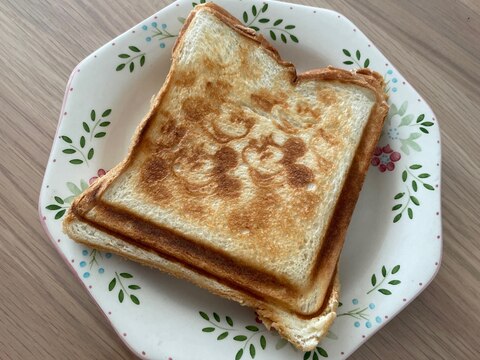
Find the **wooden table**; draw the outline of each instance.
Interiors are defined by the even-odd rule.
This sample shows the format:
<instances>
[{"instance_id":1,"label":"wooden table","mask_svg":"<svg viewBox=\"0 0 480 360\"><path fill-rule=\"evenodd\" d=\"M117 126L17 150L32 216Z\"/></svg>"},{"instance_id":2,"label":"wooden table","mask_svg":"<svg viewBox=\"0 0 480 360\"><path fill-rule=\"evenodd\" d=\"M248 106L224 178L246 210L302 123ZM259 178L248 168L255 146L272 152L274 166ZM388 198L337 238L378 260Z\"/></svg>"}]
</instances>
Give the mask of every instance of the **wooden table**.
<instances>
[{"instance_id":1,"label":"wooden table","mask_svg":"<svg viewBox=\"0 0 480 360\"><path fill-rule=\"evenodd\" d=\"M0 242L0 359L127 359L133 357L101 315L93 302L62 261L43 231L37 216L37 199L54 134L68 76L77 63L101 45L166 5L167 1L96 0L56 1L0 0ZM351 0L304 0L297 2L338 10L357 24L431 105L441 124L443 145L443 195L444 255L442 267L434 282L405 310L354 354L353 359L480 359L480 220L480 11L480 2L476 0L399 1Z\"/></svg>"}]
</instances>

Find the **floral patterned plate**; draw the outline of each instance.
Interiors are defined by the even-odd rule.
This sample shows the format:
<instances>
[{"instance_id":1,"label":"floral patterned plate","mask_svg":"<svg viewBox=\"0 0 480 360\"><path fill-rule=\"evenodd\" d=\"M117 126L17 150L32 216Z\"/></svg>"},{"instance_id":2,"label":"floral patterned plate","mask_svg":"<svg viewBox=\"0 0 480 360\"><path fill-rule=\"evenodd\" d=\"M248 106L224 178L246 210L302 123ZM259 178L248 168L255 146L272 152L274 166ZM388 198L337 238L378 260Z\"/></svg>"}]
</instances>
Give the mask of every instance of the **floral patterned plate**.
<instances>
[{"instance_id":1,"label":"floral patterned plate","mask_svg":"<svg viewBox=\"0 0 480 360\"><path fill-rule=\"evenodd\" d=\"M163 9L90 55L75 68L69 80L57 130L40 195L39 212L46 231L62 256L99 306L123 341L140 357L154 359L296 359L345 358L390 320L421 292L434 277L439 267L442 247L440 207L440 144L438 124L430 108L404 78L354 24L340 14L328 10L270 1L217 1L248 26L261 33L273 43L284 58L296 64L299 71L329 65L347 68L370 67L384 75L391 108L351 224L340 263L342 290L338 318L328 335L313 352L300 353L273 332L266 331L252 310L215 296L188 283L114 256L76 244L62 233L61 221L73 198L124 157L133 131L149 107L150 98L158 91L169 69L171 50L185 17L196 3L180 0Z\"/></svg>"}]
</instances>

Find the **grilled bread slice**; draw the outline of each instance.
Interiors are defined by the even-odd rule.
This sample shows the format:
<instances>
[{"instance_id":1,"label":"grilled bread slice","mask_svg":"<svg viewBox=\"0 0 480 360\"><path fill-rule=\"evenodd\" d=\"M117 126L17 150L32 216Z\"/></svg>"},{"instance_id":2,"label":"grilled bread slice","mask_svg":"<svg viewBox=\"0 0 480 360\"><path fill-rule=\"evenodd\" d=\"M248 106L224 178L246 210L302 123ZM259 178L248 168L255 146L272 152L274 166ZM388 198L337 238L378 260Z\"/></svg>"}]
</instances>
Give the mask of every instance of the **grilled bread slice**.
<instances>
[{"instance_id":1,"label":"grilled bread slice","mask_svg":"<svg viewBox=\"0 0 480 360\"><path fill-rule=\"evenodd\" d=\"M334 320L338 297L337 264L347 228L387 112L382 76L365 69L353 72L332 68L320 69L297 75L293 65L282 60L272 46L217 5L209 4L196 6L186 21L174 48L171 70L150 111L139 126L126 159L75 200L64 221L64 231L75 240L96 248L107 250L186 279L215 293L255 308L264 321L302 350L312 350Z\"/></svg>"}]
</instances>

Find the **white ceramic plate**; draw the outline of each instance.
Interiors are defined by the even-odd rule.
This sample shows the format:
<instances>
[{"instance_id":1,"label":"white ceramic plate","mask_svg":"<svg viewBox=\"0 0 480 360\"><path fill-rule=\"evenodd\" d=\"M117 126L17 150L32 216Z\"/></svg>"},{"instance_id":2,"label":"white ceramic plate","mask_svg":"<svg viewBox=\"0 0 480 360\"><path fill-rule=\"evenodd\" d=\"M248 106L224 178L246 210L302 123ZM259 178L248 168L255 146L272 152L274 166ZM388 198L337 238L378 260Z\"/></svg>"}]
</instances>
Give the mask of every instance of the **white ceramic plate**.
<instances>
[{"instance_id":1,"label":"white ceramic plate","mask_svg":"<svg viewBox=\"0 0 480 360\"><path fill-rule=\"evenodd\" d=\"M278 2L240 1L220 0L219 4L271 41L284 58L296 64L299 71L330 65L351 69L368 66L384 75L388 88L391 110L351 224L340 263L342 290L338 317L328 336L315 351L304 354L295 350L273 332L269 332L258 322L252 310L212 295L185 282L106 253L101 253L76 244L62 233L61 221L74 196L124 157L133 131L148 109L151 97L159 90L169 69L171 50L183 21L194 5L191 1L181 0L163 9L90 55L75 68L69 80L58 127L40 195L39 213L46 230L59 252L97 303L123 341L140 357L154 359L296 359L345 358L390 320L427 286L439 268L442 247L440 205L440 145L438 124L429 106L357 27L342 15L332 11Z\"/></svg>"}]
</instances>

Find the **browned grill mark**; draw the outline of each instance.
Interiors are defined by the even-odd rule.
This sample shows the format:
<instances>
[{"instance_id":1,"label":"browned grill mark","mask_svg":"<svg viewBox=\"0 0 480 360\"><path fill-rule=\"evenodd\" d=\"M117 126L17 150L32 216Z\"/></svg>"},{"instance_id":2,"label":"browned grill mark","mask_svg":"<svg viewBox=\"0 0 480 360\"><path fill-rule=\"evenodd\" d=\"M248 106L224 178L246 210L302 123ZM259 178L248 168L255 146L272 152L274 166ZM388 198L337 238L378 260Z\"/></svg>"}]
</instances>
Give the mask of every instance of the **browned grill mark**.
<instances>
[{"instance_id":1,"label":"browned grill mark","mask_svg":"<svg viewBox=\"0 0 480 360\"><path fill-rule=\"evenodd\" d=\"M239 60L238 73L242 73L246 77L250 79L255 79L260 77L262 73L261 68L255 63L255 59L251 57L252 51L249 46L241 45L239 47Z\"/></svg>"},{"instance_id":2,"label":"browned grill mark","mask_svg":"<svg viewBox=\"0 0 480 360\"><path fill-rule=\"evenodd\" d=\"M244 149L242 153L243 162L248 163L246 155L246 150L252 148L260 154L260 159L264 160L269 158L273 155L269 147L275 147L280 148L284 155L280 161L285 169L274 174L262 174L259 170L249 168L249 173L253 183L258 186L263 188L267 187L278 186L278 182L273 181L275 177L281 173L286 172L287 183L291 186L297 188L304 187L314 181L314 173L310 168L302 164L297 164L296 161L307 153L307 147L303 140L297 137L290 137L281 147L273 141L272 134L259 141L254 139L250 140L248 145Z\"/></svg>"},{"instance_id":3,"label":"browned grill mark","mask_svg":"<svg viewBox=\"0 0 480 360\"><path fill-rule=\"evenodd\" d=\"M181 70L177 70L177 72L173 81L176 86L183 87L192 87L195 83L197 76L196 72L191 70L187 71Z\"/></svg>"},{"instance_id":4,"label":"browned grill mark","mask_svg":"<svg viewBox=\"0 0 480 360\"><path fill-rule=\"evenodd\" d=\"M339 144L339 140L333 135L330 135L328 132L321 128L320 127L317 131L317 134L332 146L335 146Z\"/></svg>"},{"instance_id":5,"label":"browned grill mark","mask_svg":"<svg viewBox=\"0 0 480 360\"><path fill-rule=\"evenodd\" d=\"M279 171L275 173L271 174L264 174L252 168L248 169L252 182L257 186L263 188L271 188L280 183L282 182L280 181L275 181L276 177L283 171Z\"/></svg>"},{"instance_id":6,"label":"browned grill mark","mask_svg":"<svg viewBox=\"0 0 480 360\"><path fill-rule=\"evenodd\" d=\"M287 180L290 186L295 187L304 187L313 181L314 179L313 171L305 165L296 163L297 159L302 157L307 153L307 148L303 140L299 138L289 138L285 143L282 148L284 155L282 162L287 172Z\"/></svg>"},{"instance_id":7,"label":"browned grill mark","mask_svg":"<svg viewBox=\"0 0 480 360\"><path fill-rule=\"evenodd\" d=\"M328 89L320 89L317 94L317 98L319 102L324 104L327 106L331 106L336 104L337 102L337 95L335 91L336 90Z\"/></svg>"},{"instance_id":8,"label":"browned grill mark","mask_svg":"<svg viewBox=\"0 0 480 360\"><path fill-rule=\"evenodd\" d=\"M219 115L221 106L227 99L228 95L232 89L232 85L227 82L220 80L216 80L214 81L207 81L205 84L205 92L204 96L193 96L185 99L182 103L181 108L185 118L189 122L200 122L211 115Z\"/></svg>"},{"instance_id":9,"label":"browned grill mark","mask_svg":"<svg viewBox=\"0 0 480 360\"><path fill-rule=\"evenodd\" d=\"M149 184L155 184L163 180L169 173L169 167L167 162L162 158L158 156L152 156L144 162L143 166L142 166L145 171L141 171L142 182Z\"/></svg>"},{"instance_id":10,"label":"browned grill mark","mask_svg":"<svg viewBox=\"0 0 480 360\"><path fill-rule=\"evenodd\" d=\"M205 84L205 89L206 95L212 102L216 101L220 103L225 101L233 87L230 83L222 80L217 80L213 81L207 81Z\"/></svg>"},{"instance_id":11,"label":"browned grill mark","mask_svg":"<svg viewBox=\"0 0 480 360\"><path fill-rule=\"evenodd\" d=\"M247 146L244 147L242 151L242 161L246 164L248 164L248 170L251 180L256 186L261 187L272 187L276 176L281 174L282 170L271 173L266 174L256 169L249 162L247 155L248 151L252 150L259 154L261 160L265 160L273 156L272 148L280 148L280 146L274 142L272 135L271 134L260 139L250 139Z\"/></svg>"},{"instance_id":12,"label":"browned grill mark","mask_svg":"<svg viewBox=\"0 0 480 360\"><path fill-rule=\"evenodd\" d=\"M286 164L287 175L288 183L293 187L304 187L310 183L313 183L314 177L312 170L306 166L302 164L298 164L292 163L294 164Z\"/></svg>"},{"instance_id":13,"label":"browned grill mark","mask_svg":"<svg viewBox=\"0 0 480 360\"><path fill-rule=\"evenodd\" d=\"M213 172L217 186L216 193L222 197L238 197L242 186L240 179L227 175L227 172L232 169L236 168L238 161L238 156L235 150L227 146L224 146L216 152L213 158L215 165Z\"/></svg>"},{"instance_id":14,"label":"browned grill mark","mask_svg":"<svg viewBox=\"0 0 480 360\"><path fill-rule=\"evenodd\" d=\"M234 124L242 124L247 130L247 131L244 136L245 136L255 123L255 122L254 118L248 115L241 109L234 109L229 117L229 121Z\"/></svg>"},{"instance_id":15,"label":"browned grill mark","mask_svg":"<svg viewBox=\"0 0 480 360\"><path fill-rule=\"evenodd\" d=\"M201 58L201 62L203 66L206 73L211 73L216 74L225 73L227 69L227 64L225 64L208 57Z\"/></svg>"},{"instance_id":16,"label":"browned grill mark","mask_svg":"<svg viewBox=\"0 0 480 360\"><path fill-rule=\"evenodd\" d=\"M294 134L298 133L299 129L295 127L291 124L283 117L279 117L279 120L274 120L273 122L274 126L278 128L280 130L288 134L294 135Z\"/></svg>"},{"instance_id":17,"label":"browned grill mark","mask_svg":"<svg viewBox=\"0 0 480 360\"><path fill-rule=\"evenodd\" d=\"M325 158L316 152L315 153L315 157L317 161L317 165L321 172L329 172L333 166L333 162Z\"/></svg>"},{"instance_id":18,"label":"browned grill mark","mask_svg":"<svg viewBox=\"0 0 480 360\"><path fill-rule=\"evenodd\" d=\"M217 185L216 192L220 197L239 197L242 185L240 180L231 176L225 174L221 174L223 175L218 176L216 180Z\"/></svg>"},{"instance_id":19,"label":"browned grill mark","mask_svg":"<svg viewBox=\"0 0 480 360\"><path fill-rule=\"evenodd\" d=\"M210 114L215 113L219 113L215 105L211 100L206 98L202 96L194 96L185 99L182 103L181 109L187 122L200 122Z\"/></svg>"},{"instance_id":20,"label":"browned grill mark","mask_svg":"<svg viewBox=\"0 0 480 360\"><path fill-rule=\"evenodd\" d=\"M270 158L274 155L273 154L271 151L267 150L268 151L263 152L260 157L261 160L265 160Z\"/></svg>"},{"instance_id":21,"label":"browned grill mark","mask_svg":"<svg viewBox=\"0 0 480 360\"><path fill-rule=\"evenodd\" d=\"M155 144L157 150L166 149L173 147L179 144L186 134L188 130L183 126L176 126L174 119L169 119L160 129L161 136L156 139Z\"/></svg>"},{"instance_id":22,"label":"browned grill mark","mask_svg":"<svg viewBox=\"0 0 480 360\"><path fill-rule=\"evenodd\" d=\"M199 170L211 161L211 156L205 150L203 146L196 144L191 144L191 140L186 142L191 145L189 147L185 146L180 149L175 155L171 163L172 173L179 179L187 183L198 186L205 186L209 181L196 181L191 179L190 172ZM211 177L208 174L207 179Z\"/></svg>"},{"instance_id":23,"label":"browned grill mark","mask_svg":"<svg viewBox=\"0 0 480 360\"><path fill-rule=\"evenodd\" d=\"M189 165L190 169L197 170L203 166L205 161L208 161L208 155L201 146L192 146L191 149L182 148L175 160L177 164L178 160L181 160Z\"/></svg>"},{"instance_id":24,"label":"browned grill mark","mask_svg":"<svg viewBox=\"0 0 480 360\"><path fill-rule=\"evenodd\" d=\"M235 135L227 134L221 129L215 119L210 122L211 129L206 125L208 124L203 123L202 126L206 133L212 137L216 142L221 143L227 143L231 141L236 139L240 139L248 135L255 122L253 118L245 114L244 110L238 109L234 109L227 120L232 124L244 126L244 130L241 134Z\"/></svg>"},{"instance_id":25,"label":"browned grill mark","mask_svg":"<svg viewBox=\"0 0 480 360\"><path fill-rule=\"evenodd\" d=\"M238 157L236 151L228 146L224 146L215 153L214 158L215 163L215 167L213 171L214 174L222 174L236 167L238 163Z\"/></svg>"},{"instance_id":26,"label":"browned grill mark","mask_svg":"<svg viewBox=\"0 0 480 360\"><path fill-rule=\"evenodd\" d=\"M144 170L140 172L140 180L137 184L139 190L155 202L159 202L171 199L171 192L163 185L163 181L166 179L170 172L168 162L157 155L145 160L142 166Z\"/></svg>"},{"instance_id":27,"label":"browned grill mark","mask_svg":"<svg viewBox=\"0 0 480 360\"><path fill-rule=\"evenodd\" d=\"M252 94L251 93L251 98L252 102L265 112L271 112L272 108L276 105L278 105L286 102L286 95L282 93L277 95L271 94L271 90L264 89Z\"/></svg>"},{"instance_id":28,"label":"browned grill mark","mask_svg":"<svg viewBox=\"0 0 480 360\"><path fill-rule=\"evenodd\" d=\"M288 163L295 162L299 158L305 155L307 151L307 147L302 139L294 137L295 138L289 138L284 144L282 148L284 155L282 162L286 164Z\"/></svg>"},{"instance_id":29,"label":"browned grill mark","mask_svg":"<svg viewBox=\"0 0 480 360\"><path fill-rule=\"evenodd\" d=\"M309 115L316 119L320 118L322 114L320 110L316 108L313 108L312 106L305 102L298 102L296 106L296 111L301 115Z\"/></svg>"},{"instance_id":30,"label":"browned grill mark","mask_svg":"<svg viewBox=\"0 0 480 360\"><path fill-rule=\"evenodd\" d=\"M216 195L225 198L240 196L242 181L228 173L239 165L239 155L233 148L224 145L212 155L201 150L197 151L192 151L183 146L175 148L175 152L169 149L181 142L187 136L187 128L195 129L195 123L202 123L202 132L207 132L220 144L246 136L255 123L255 119L247 115L244 110L237 108L231 111L225 124L230 123L224 130L215 120L220 114L220 106L227 99L232 85L220 79L206 81L204 85L205 96L193 96L184 100L181 105L180 119L176 119L168 112L158 114L163 117L164 124L160 128L160 135L154 145L157 151L162 150L161 157L157 154L155 159L145 161L142 180L145 184L144 188L153 193L162 193L166 191L155 190L162 188L160 183L171 173L181 180L184 195L191 196L191 192ZM260 139L251 139L246 148L253 148L259 155L260 160L267 161L273 157L273 147L283 152L283 156L279 163L284 168L274 174L262 174L254 171L256 176L252 176L252 181L261 189L271 188L274 184L283 183L295 188L302 188L314 180L313 170L304 165L295 162L307 153L307 148L303 140L297 137L291 137L282 145L276 143L271 134ZM266 111L271 111L272 107L283 103L282 94L271 95L267 90L262 90L257 93L251 95L252 99L258 106ZM213 161L212 168L201 183L196 183L194 174L204 165L204 161ZM173 167L175 162L173 158L183 157L182 162L188 162L188 171L179 178ZM182 74L184 84L195 82L194 74ZM232 127L237 131L234 136L225 131L231 131ZM190 133L188 142L190 145L194 133ZM246 163L244 150L242 152L243 159ZM178 125L183 119L183 126ZM236 124L241 127L235 129Z\"/></svg>"}]
</instances>

